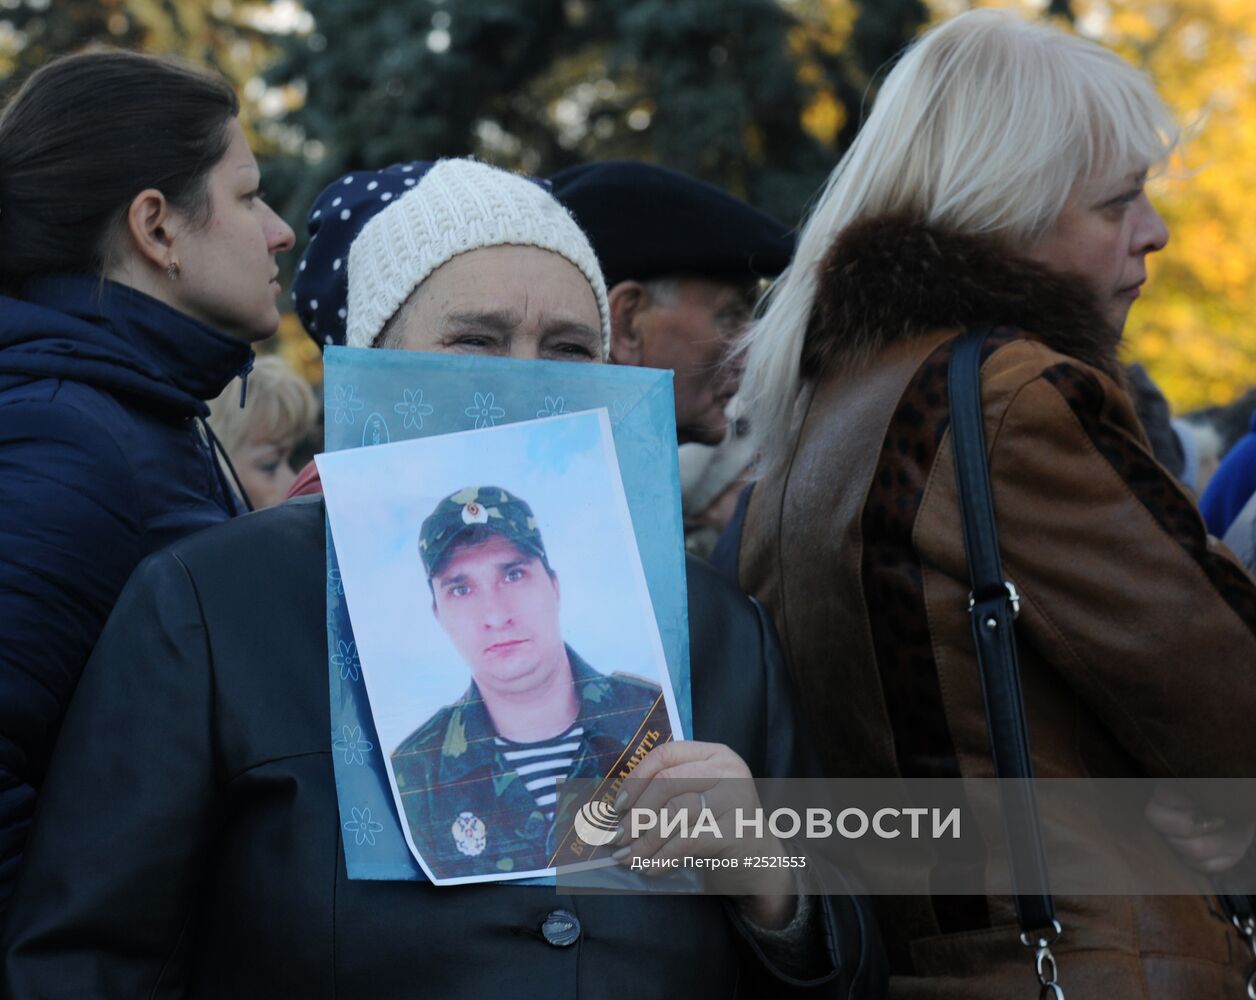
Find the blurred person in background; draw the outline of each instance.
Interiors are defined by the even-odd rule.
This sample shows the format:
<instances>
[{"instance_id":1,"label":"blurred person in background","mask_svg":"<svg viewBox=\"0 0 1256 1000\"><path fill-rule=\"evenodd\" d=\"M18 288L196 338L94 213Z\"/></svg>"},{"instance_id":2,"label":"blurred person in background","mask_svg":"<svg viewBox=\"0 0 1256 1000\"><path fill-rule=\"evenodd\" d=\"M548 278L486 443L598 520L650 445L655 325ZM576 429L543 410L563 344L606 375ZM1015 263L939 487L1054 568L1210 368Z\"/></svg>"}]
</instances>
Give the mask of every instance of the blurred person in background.
<instances>
[{"instance_id":1,"label":"blurred person in background","mask_svg":"<svg viewBox=\"0 0 1256 1000\"><path fill-rule=\"evenodd\" d=\"M1223 537L1223 541L1227 544L1253 576L1256 576L1256 493L1249 500L1239 512Z\"/></svg>"},{"instance_id":2,"label":"blurred person in background","mask_svg":"<svg viewBox=\"0 0 1256 1000\"><path fill-rule=\"evenodd\" d=\"M1216 468L1216 451L1220 444L1215 431L1184 417L1173 416L1168 400L1144 367L1138 363L1124 365L1128 390L1140 423L1146 435L1153 455L1182 484L1198 498ZM1210 532L1220 538L1221 533L1214 530L1210 524Z\"/></svg>"},{"instance_id":3,"label":"blurred person in background","mask_svg":"<svg viewBox=\"0 0 1256 1000\"><path fill-rule=\"evenodd\" d=\"M282 502L297 476L290 462L294 448L312 434L318 422L319 404L312 388L279 357L274 355L258 358L247 377L247 386L242 378L234 379L210 404L209 423L234 468L245 496L255 510Z\"/></svg>"},{"instance_id":4,"label":"blurred person in background","mask_svg":"<svg viewBox=\"0 0 1256 1000\"><path fill-rule=\"evenodd\" d=\"M736 571L721 565L716 554L718 542L739 510L743 510L746 501L743 497L752 482L755 440L744 421L734 418L729 420L729 432L718 446L686 445L680 447L679 462L686 546L689 551L708 560L730 580L736 582ZM735 397L729 405L730 416L740 410L740 400Z\"/></svg>"},{"instance_id":5,"label":"blurred person in background","mask_svg":"<svg viewBox=\"0 0 1256 1000\"><path fill-rule=\"evenodd\" d=\"M168 59L101 50L59 59L34 72L0 115L0 511L0 621L6 639L0 651L0 918L4 912L55 736L80 672L127 577L144 556L182 536L245 510L215 456L205 402L251 365L251 343L272 335L278 324L276 255L292 247L293 231L260 198L258 168L237 118L238 98L223 78Z\"/></svg>"},{"instance_id":6,"label":"blurred person in background","mask_svg":"<svg viewBox=\"0 0 1256 1000\"><path fill-rule=\"evenodd\" d=\"M1224 455L1204 490L1200 500L1201 510L1212 532L1224 537L1240 513L1256 493L1256 413L1252 413L1248 432L1237 440Z\"/></svg>"},{"instance_id":7,"label":"blurred person in background","mask_svg":"<svg viewBox=\"0 0 1256 1000\"><path fill-rule=\"evenodd\" d=\"M1139 420L1154 456L1172 475L1190 489L1194 490L1193 481L1194 468L1189 466L1186 451L1187 444L1174 422L1167 399L1145 368L1139 362L1124 365L1127 389Z\"/></svg>"},{"instance_id":8,"label":"blurred person in background","mask_svg":"<svg viewBox=\"0 0 1256 1000\"><path fill-rule=\"evenodd\" d=\"M1015 634L1033 769L1038 778L1255 776L1256 763L1256 585L1206 530L1190 495L1155 461L1134 410L1116 354L1126 319L1146 277L1146 257L1164 247L1169 235L1143 189L1148 172L1167 158L1177 138L1176 124L1147 77L1098 44L1007 12L983 10L944 21L911 46L887 76L867 121L817 199L794 256L749 335L745 386L766 466L748 505L739 563L741 583L772 610L829 774L859 777L991 777L994 767L969 609L970 584L950 437L947 367L958 333L973 323L996 324L984 345L981 402L1003 570L1021 596ZM1254 960L1204 878L1196 896L1057 896L1059 981L1069 996L1167 997L1242 996ZM1023 948L1012 898L981 892L1003 826L996 815L978 818L981 834L970 896L882 897L878 902L891 965L891 996L1003 999L1033 987L1033 953ZM1095 842L1062 823L1051 831L1052 862L1213 873L1236 863L1251 848L1252 828L1244 803L1231 800L1188 806L1159 809L1124 842Z\"/></svg>"},{"instance_id":9,"label":"blurred person in background","mask_svg":"<svg viewBox=\"0 0 1256 1000\"><path fill-rule=\"evenodd\" d=\"M1217 536L1227 517L1212 506L1218 493L1211 494L1206 505L1203 498L1208 494L1208 486L1223 460L1249 433L1256 424L1256 389L1249 389L1240 396L1225 404L1210 406L1190 411L1175 419L1184 441L1188 435L1193 439L1196 467L1195 489L1201 500L1201 510L1211 533Z\"/></svg>"}]
</instances>

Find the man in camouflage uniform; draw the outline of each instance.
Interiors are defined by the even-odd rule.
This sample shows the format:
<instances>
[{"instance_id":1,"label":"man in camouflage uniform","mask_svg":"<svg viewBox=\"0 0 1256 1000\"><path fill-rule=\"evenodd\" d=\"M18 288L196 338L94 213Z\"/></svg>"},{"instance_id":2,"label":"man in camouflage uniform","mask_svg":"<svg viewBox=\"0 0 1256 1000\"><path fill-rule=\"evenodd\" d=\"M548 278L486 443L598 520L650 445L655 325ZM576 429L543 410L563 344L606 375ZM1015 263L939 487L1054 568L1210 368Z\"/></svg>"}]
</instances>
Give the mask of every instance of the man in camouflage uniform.
<instances>
[{"instance_id":1,"label":"man in camouflage uniform","mask_svg":"<svg viewBox=\"0 0 1256 1000\"><path fill-rule=\"evenodd\" d=\"M557 786L568 779L600 779L637 746L644 731L662 732L660 743L670 736L660 686L626 674L600 675L563 642L559 622L559 580L549 564L533 512L525 501L497 487L468 487L441 501L421 526L419 548L432 593L434 615L469 666L473 682L460 700L443 708L405 739L392 754L393 769L413 841L436 879L546 869L571 824L553 820Z\"/></svg>"}]
</instances>

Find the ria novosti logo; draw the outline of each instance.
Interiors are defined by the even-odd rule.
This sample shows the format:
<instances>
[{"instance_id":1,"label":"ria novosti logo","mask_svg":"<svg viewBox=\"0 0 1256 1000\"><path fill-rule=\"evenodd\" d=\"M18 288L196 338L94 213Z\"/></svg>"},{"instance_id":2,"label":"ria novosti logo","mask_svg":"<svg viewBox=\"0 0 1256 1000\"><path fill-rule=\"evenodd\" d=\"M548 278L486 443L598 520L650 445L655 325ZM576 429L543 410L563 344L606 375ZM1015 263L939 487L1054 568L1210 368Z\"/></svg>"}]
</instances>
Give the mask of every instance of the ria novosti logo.
<instances>
[{"instance_id":1,"label":"ria novosti logo","mask_svg":"<svg viewBox=\"0 0 1256 1000\"><path fill-rule=\"evenodd\" d=\"M615 840L619 833L618 814L612 806L601 800L595 800L587 803L576 812L574 819L574 828L577 835L583 842L593 847L607 846Z\"/></svg>"}]
</instances>

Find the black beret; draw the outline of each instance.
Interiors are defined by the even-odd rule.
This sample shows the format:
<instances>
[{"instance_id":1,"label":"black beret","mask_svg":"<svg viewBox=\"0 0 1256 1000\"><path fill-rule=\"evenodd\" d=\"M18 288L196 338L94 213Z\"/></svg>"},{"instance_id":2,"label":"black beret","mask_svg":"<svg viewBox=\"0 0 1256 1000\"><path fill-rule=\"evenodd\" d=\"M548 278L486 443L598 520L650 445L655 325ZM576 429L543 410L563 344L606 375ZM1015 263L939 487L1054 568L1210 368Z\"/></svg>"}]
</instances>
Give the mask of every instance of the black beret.
<instances>
[{"instance_id":1,"label":"black beret","mask_svg":"<svg viewBox=\"0 0 1256 1000\"><path fill-rule=\"evenodd\" d=\"M793 232L767 214L705 182L664 167L633 161L602 161L571 167L551 177L554 194L571 212L588 235L601 264L608 288L626 279L642 281L674 275L692 275L737 281L776 276L787 266L794 248Z\"/></svg>"}]
</instances>

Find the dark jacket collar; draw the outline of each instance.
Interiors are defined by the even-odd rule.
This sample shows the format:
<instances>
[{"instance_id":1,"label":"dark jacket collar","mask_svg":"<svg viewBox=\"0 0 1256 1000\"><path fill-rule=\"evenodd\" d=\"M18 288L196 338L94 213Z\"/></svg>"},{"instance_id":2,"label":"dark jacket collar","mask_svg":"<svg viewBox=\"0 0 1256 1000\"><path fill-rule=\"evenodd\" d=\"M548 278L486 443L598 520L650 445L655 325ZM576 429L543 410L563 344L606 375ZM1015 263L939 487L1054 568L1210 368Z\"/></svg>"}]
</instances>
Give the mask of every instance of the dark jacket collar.
<instances>
[{"instance_id":1,"label":"dark jacket collar","mask_svg":"<svg viewBox=\"0 0 1256 1000\"><path fill-rule=\"evenodd\" d=\"M1104 318L1093 295L1080 281L1013 254L991 236L957 234L895 216L862 220L841 231L820 264L816 295L803 349L802 372L815 379L833 371L861 365L888 345L916 337L929 330L984 322L1020 328L1054 349L1121 379L1116 351L1120 336Z\"/></svg>"},{"instance_id":2,"label":"dark jacket collar","mask_svg":"<svg viewBox=\"0 0 1256 1000\"><path fill-rule=\"evenodd\" d=\"M251 367L253 353L248 343L220 332L131 287L88 275L62 275L32 280L21 299L0 297L0 373L37 378L60 378L89 384L118 394L132 396L185 416L208 412L203 401L217 396L232 378Z\"/></svg>"}]
</instances>

